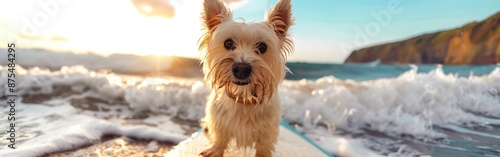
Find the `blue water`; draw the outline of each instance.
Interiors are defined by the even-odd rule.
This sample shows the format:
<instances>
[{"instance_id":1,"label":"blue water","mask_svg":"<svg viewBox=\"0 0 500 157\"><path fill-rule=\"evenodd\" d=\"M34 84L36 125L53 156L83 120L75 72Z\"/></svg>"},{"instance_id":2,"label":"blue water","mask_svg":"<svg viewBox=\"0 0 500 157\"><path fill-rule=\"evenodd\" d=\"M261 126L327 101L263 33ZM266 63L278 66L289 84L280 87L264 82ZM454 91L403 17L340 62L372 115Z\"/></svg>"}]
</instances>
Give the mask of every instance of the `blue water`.
<instances>
[{"instance_id":1,"label":"blue water","mask_svg":"<svg viewBox=\"0 0 500 157\"><path fill-rule=\"evenodd\" d=\"M136 75L145 75L162 76L160 75L183 77L202 77L201 68L199 63L196 59L190 58L170 58L166 57L160 58L156 58L152 56L138 56L127 54L115 54L108 56L102 56L94 54L83 54L61 53L38 49L18 49L19 53L16 54L17 59L16 63L26 68L33 67L45 67L53 70L57 70L64 66L68 66L81 65L91 70L97 70L108 69L114 73ZM314 80L326 76L333 76L339 79L344 80L351 79L349 80L362 81L383 78L394 78L411 69L411 65L393 65L379 64L379 62L363 63L329 64L294 62L289 62L287 65L292 73L288 73L286 78L290 80L298 80L303 79ZM500 67L500 65L474 65L470 66L442 66L442 70L446 73L451 73L463 77L468 77L471 73L475 75L482 75L490 73L496 67ZM425 73L434 70L439 65L417 65L419 73ZM7 65L5 56L0 56L0 65ZM5 52L6 50L0 48L0 51ZM182 69L177 68L180 64ZM176 62L171 65L172 61Z\"/></svg>"},{"instance_id":2,"label":"blue water","mask_svg":"<svg viewBox=\"0 0 500 157\"><path fill-rule=\"evenodd\" d=\"M290 80L296 80L305 79L314 80L326 76L332 75L337 78L343 80L348 80L363 81L384 78L394 78L416 66L418 73L427 73L435 69L439 66L441 66L444 73L457 75L460 77L467 77L471 75L481 76L480 75L488 74L497 67L500 67L499 65L481 65L459 66L428 65L390 65L371 63L360 63L332 64L301 63L290 63L287 65L292 73L287 75L286 78Z\"/></svg>"}]
</instances>

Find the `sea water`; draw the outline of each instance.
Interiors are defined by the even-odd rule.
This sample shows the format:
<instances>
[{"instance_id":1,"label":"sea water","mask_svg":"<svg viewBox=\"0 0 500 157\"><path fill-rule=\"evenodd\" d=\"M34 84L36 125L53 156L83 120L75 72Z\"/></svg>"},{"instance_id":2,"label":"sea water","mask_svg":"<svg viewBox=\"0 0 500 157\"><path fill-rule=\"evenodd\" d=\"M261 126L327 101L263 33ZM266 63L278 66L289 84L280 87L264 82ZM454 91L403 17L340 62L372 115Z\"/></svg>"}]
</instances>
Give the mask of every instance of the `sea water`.
<instances>
[{"instance_id":1,"label":"sea water","mask_svg":"<svg viewBox=\"0 0 500 157\"><path fill-rule=\"evenodd\" d=\"M289 63L292 72L278 89L283 111L283 119L295 126L300 131L331 153L340 156L500 156L500 67L496 65L476 66L406 65L382 65L377 63L357 64L331 64ZM5 96L9 94L7 88L8 68L3 61L0 70L0 97L3 101L0 105L0 156L34 156L79 147L96 141L104 135L130 136L137 138L177 143L188 137L198 127L177 122L182 121L195 122L202 117L209 90L200 78L164 77L125 75L104 70L97 70L106 67L106 63L93 64L78 60L79 55L69 55L65 61L71 65L49 70L51 62L38 62L35 56L31 56L30 61L16 66L16 86L18 97L16 108L16 149L8 148L7 131L9 122L7 121L9 106L5 104Z\"/></svg>"}]
</instances>

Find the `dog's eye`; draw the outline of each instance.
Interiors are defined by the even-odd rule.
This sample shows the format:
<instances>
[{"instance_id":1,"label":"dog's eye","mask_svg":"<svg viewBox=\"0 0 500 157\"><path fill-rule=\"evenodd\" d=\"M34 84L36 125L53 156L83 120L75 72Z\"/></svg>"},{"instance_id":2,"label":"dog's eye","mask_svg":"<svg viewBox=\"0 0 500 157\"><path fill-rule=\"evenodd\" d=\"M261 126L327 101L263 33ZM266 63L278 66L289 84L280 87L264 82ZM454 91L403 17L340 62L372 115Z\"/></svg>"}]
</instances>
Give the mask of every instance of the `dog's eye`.
<instances>
[{"instance_id":1,"label":"dog's eye","mask_svg":"<svg viewBox=\"0 0 500 157\"><path fill-rule=\"evenodd\" d=\"M228 39L224 42L224 46L226 50L234 50L235 48L234 43L232 39Z\"/></svg>"},{"instance_id":2,"label":"dog's eye","mask_svg":"<svg viewBox=\"0 0 500 157\"><path fill-rule=\"evenodd\" d=\"M260 41L257 45L257 50L258 50L260 54L264 54L265 53L267 49L267 45L265 43L261 42Z\"/></svg>"}]
</instances>

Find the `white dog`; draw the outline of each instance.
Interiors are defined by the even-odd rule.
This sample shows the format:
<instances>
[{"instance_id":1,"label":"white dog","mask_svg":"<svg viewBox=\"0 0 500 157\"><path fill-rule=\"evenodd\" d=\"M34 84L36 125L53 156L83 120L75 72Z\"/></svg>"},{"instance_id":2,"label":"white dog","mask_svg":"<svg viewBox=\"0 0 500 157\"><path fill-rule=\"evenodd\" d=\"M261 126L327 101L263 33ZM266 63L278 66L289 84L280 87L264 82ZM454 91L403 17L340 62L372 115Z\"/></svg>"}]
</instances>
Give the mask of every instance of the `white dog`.
<instances>
[{"instance_id":1,"label":"white dog","mask_svg":"<svg viewBox=\"0 0 500 157\"><path fill-rule=\"evenodd\" d=\"M212 90L206 109L206 115L202 120L202 125L205 129L212 146L199 154L205 157L222 157L226 148L231 140L235 140L237 147L255 147L257 157L268 157L272 156L279 132L279 124L281 117L280 103L277 93L277 87L282 82L287 71L286 60L293 50L293 43L288 31L293 22L291 15L291 0L280 0L268 14L263 22L240 23L232 20L232 13L227 6L219 0L204 0L202 17L205 33L200 39L199 48L202 55L200 59L203 65L203 71L206 83Z\"/></svg>"}]
</instances>

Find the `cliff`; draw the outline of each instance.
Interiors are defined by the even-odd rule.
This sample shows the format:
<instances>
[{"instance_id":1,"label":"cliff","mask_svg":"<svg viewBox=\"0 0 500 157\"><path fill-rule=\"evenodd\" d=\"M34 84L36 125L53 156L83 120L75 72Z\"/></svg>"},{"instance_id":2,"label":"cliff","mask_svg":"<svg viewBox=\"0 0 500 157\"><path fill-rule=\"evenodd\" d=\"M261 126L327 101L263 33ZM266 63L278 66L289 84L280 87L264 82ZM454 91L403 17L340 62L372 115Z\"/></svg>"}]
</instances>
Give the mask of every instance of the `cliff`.
<instances>
[{"instance_id":1,"label":"cliff","mask_svg":"<svg viewBox=\"0 0 500 157\"><path fill-rule=\"evenodd\" d=\"M351 54L346 60L346 62L370 62L378 59L383 63L399 63L428 64L462 65L481 64L493 64L500 63L500 11L485 20L480 22L472 22L460 28L453 29L429 34L425 34L402 41L374 46L354 51Z\"/></svg>"}]
</instances>

